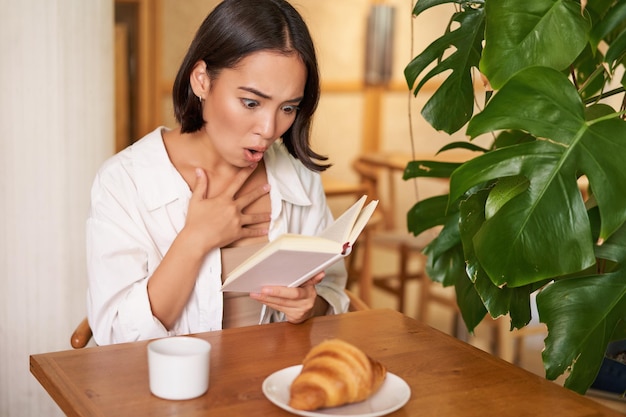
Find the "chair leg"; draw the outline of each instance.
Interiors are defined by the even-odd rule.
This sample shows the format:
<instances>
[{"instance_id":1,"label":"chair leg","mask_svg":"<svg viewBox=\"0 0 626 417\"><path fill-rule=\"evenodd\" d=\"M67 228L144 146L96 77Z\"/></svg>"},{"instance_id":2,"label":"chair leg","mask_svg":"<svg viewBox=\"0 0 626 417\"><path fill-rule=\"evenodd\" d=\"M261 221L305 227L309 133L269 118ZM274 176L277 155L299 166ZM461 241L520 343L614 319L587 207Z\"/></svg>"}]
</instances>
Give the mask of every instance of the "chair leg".
<instances>
[{"instance_id":1,"label":"chair leg","mask_svg":"<svg viewBox=\"0 0 626 417\"><path fill-rule=\"evenodd\" d=\"M372 284L373 286L372 267L373 262L372 259L371 234L370 228L366 226L363 232L361 247L361 265L359 277L359 296L367 305L371 305L372 299Z\"/></svg>"},{"instance_id":2,"label":"chair leg","mask_svg":"<svg viewBox=\"0 0 626 417\"><path fill-rule=\"evenodd\" d=\"M469 336L467 332L461 326L462 322L461 317L461 312L455 311L453 315L452 324L452 335L456 338L465 341L469 341Z\"/></svg>"},{"instance_id":3,"label":"chair leg","mask_svg":"<svg viewBox=\"0 0 626 417\"><path fill-rule=\"evenodd\" d=\"M513 360L513 364L518 365L516 366L521 366L521 360L523 345L524 340L523 336L515 339L514 343Z\"/></svg>"},{"instance_id":4,"label":"chair leg","mask_svg":"<svg viewBox=\"0 0 626 417\"><path fill-rule=\"evenodd\" d=\"M373 276L372 278L371 240L370 233L367 226L362 234L360 241L355 243L350 254L346 259L345 263L348 275L347 287L351 289L354 284L358 284L358 297L367 304L371 306L372 298L372 294Z\"/></svg>"},{"instance_id":5,"label":"chair leg","mask_svg":"<svg viewBox=\"0 0 626 417\"><path fill-rule=\"evenodd\" d=\"M409 250L408 246L404 245L401 245L400 250L399 280L399 287L398 291L399 303L398 310L403 313L405 313L406 286L408 278L408 272Z\"/></svg>"},{"instance_id":6,"label":"chair leg","mask_svg":"<svg viewBox=\"0 0 626 417\"><path fill-rule=\"evenodd\" d=\"M417 318L419 321L426 322L428 321L428 308L430 296L430 292L432 283L429 276L427 274L423 274L420 278L421 283L420 290L419 304L418 307Z\"/></svg>"},{"instance_id":7,"label":"chair leg","mask_svg":"<svg viewBox=\"0 0 626 417\"><path fill-rule=\"evenodd\" d=\"M501 341L501 337L500 333L502 330L496 318L491 325L491 340L490 345L491 353L496 356L501 357L501 349L500 345ZM494 320L488 317L483 320Z\"/></svg>"},{"instance_id":8,"label":"chair leg","mask_svg":"<svg viewBox=\"0 0 626 417\"><path fill-rule=\"evenodd\" d=\"M498 341L497 356L506 361L512 363L514 362L515 354L515 346L514 335L512 335L510 328L510 324L506 316L497 319L496 323L498 336Z\"/></svg>"}]
</instances>

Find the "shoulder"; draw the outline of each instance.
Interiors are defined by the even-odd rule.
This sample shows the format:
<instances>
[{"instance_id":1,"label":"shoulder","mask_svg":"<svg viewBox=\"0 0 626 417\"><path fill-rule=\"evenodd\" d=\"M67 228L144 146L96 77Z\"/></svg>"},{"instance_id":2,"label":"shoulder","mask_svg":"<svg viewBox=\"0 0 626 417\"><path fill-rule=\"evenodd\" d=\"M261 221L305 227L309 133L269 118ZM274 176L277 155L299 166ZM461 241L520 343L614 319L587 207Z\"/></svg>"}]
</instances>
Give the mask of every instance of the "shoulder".
<instances>
[{"instance_id":1,"label":"shoulder","mask_svg":"<svg viewBox=\"0 0 626 417\"><path fill-rule=\"evenodd\" d=\"M103 178L118 177L121 175L126 176L133 177L139 174L143 169L151 167L161 167L169 161L161 134L164 128L159 127L121 151L107 159L98 170L97 177Z\"/></svg>"},{"instance_id":2,"label":"shoulder","mask_svg":"<svg viewBox=\"0 0 626 417\"><path fill-rule=\"evenodd\" d=\"M165 151L161 136L161 132L162 128L158 128L109 158L101 165L98 171L98 176L104 176L113 175L121 171L127 171L137 163L144 159L152 159L161 153Z\"/></svg>"},{"instance_id":3,"label":"shoulder","mask_svg":"<svg viewBox=\"0 0 626 417\"><path fill-rule=\"evenodd\" d=\"M164 128L159 127L128 147L106 160L101 166L97 173L92 186L92 200L97 200L105 195L128 196L140 194L143 201L151 195L164 195L175 182L172 178L173 172L161 134Z\"/></svg>"}]
</instances>

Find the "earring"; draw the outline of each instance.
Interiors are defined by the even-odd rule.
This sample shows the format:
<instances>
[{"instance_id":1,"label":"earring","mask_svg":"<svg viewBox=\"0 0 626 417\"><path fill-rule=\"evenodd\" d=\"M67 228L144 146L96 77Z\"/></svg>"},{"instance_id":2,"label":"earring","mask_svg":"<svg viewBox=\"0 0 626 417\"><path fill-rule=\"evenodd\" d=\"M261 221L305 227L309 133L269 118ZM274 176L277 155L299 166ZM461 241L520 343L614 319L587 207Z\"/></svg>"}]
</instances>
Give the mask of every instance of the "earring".
<instances>
[{"instance_id":1,"label":"earring","mask_svg":"<svg viewBox=\"0 0 626 417\"><path fill-rule=\"evenodd\" d=\"M201 104L203 100L201 96L198 96L199 101Z\"/></svg>"}]
</instances>

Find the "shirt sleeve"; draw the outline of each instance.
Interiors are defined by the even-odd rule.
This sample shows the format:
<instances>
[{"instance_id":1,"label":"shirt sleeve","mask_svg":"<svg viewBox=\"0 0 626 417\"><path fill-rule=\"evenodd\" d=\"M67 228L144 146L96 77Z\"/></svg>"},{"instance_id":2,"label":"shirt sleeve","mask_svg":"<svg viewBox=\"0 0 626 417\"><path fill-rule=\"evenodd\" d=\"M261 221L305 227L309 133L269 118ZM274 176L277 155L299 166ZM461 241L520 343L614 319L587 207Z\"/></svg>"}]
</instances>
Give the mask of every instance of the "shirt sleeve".
<instances>
[{"instance_id":1,"label":"shirt sleeve","mask_svg":"<svg viewBox=\"0 0 626 417\"><path fill-rule=\"evenodd\" d=\"M86 227L87 257L87 267L89 284L87 304L88 318L96 344L107 344L125 342L166 336L170 333L152 314L147 291L150 264L156 261L158 254L147 236L133 216L133 212L125 202L129 197L128 191L123 185L107 186L102 183L102 178L97 177L92 188L92 206Z\"/></svg>"}]
</instances>

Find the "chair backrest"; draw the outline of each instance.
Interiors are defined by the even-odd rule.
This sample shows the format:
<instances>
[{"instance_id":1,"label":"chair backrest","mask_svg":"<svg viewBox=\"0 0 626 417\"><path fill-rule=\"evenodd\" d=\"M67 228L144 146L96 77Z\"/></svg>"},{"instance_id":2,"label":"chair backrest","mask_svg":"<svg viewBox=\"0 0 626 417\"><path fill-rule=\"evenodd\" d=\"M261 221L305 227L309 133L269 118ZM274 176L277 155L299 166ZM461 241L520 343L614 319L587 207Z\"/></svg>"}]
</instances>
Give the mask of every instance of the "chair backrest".
<instances>
[{"instance_id":1,"label":"chair backrest","mask_svg":"<svg viewBox=\"0 0 626 417\"><path fill-rule=\"evenodd\" d=\"M363 155L353 162L352 166L355 172L359 175L360 181L368 190L368 194L373 199L379 200L377 211L380 215L381 219L381 223L384 230L394 230L399 226L396 217L396 207L398 203L397 197L396 182L398 176L402 173L403 169L402 165L393 159L389 159L381 155Z\"/></svg>"},{"instance_id":2,"label":"chair backrest","mask_svg":"<svg viewBox=\"0 0 626 417\"><path fill-rule=\"evenodd\" d=\"M370 307L361 299L354 293L347 289L345 291L350 301L348 312L362 311L365 311L370 309Z\"/></svg>"}]
</instances>

